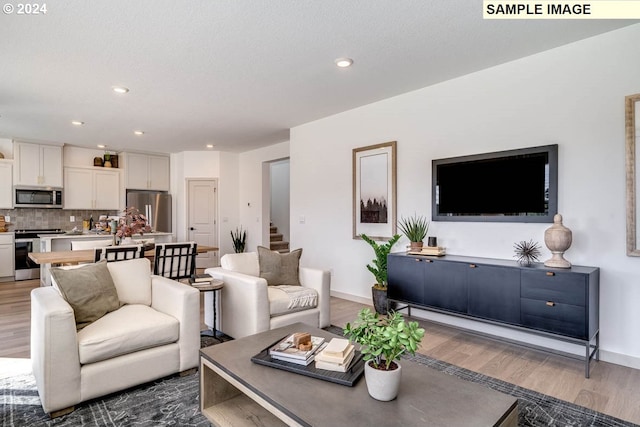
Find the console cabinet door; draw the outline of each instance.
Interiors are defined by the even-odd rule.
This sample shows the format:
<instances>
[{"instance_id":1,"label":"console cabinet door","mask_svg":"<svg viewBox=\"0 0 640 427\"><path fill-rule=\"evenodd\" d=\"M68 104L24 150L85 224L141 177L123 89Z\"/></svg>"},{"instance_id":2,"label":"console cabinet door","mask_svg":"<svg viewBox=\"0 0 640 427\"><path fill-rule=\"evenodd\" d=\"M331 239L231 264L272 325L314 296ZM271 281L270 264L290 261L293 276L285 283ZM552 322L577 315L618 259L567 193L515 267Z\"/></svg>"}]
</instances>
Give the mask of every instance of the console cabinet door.
<instances>
[{"instance_id":1,"label":"console cabinet door","mask_svg":"<svg viewBox=\"0 0 640 427\"><path fill-rule=\"evenodd\" d=\"M514 324L520 324L520 270L515 268L498 267L480 264L469 264L468 272L469 292L469 301L468 314L492 320L498 320Z\"/></svg>"},{"instance_id":2,"label":"console cabinet door","mask_svg":"<svg viewBox=\"0 0 640 427\"><path fill-rule=\"evenodd\" d=\"M468 301L467 265L462 263L441 261L428 259L424 261L424 284L424 304L428 306L460 313L467 313Z\"/></svg>"},{"instance_id":3,"label":"console cabinet door","mask_svg":"<svg viewBox=\"0 0 640 427\"><path fill-rule=\"evenodd\" d=\"M424 263L422 259L410 257L389 256L387 261L388 277L388 298L398 301L420 305L424 304L423 300L424 292Z\"/></svg>"}]
</instances>

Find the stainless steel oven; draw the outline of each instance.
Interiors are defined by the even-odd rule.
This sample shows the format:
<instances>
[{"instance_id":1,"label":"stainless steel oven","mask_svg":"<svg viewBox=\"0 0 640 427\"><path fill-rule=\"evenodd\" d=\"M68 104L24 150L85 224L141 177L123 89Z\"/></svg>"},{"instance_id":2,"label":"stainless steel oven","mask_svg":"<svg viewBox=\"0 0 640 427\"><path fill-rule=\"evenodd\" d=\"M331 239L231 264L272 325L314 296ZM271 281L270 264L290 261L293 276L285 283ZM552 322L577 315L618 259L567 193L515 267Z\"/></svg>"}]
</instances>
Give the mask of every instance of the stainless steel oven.
<instances>
[{"instance_id":1,"label":"stainless steel oven","mask_svg":"<svg viewBox=\"0 0 640 427\"><path fill-rule=\"evenodd\" d=\"M64 232L58 229L40 229L36 230L16 230L15 235L15 281L35 279L40 278L40 266L31 260L28 255L31 252L40 252L40 240L39 235L50 234L63 234Z\"/></svg>"}]
</instances>

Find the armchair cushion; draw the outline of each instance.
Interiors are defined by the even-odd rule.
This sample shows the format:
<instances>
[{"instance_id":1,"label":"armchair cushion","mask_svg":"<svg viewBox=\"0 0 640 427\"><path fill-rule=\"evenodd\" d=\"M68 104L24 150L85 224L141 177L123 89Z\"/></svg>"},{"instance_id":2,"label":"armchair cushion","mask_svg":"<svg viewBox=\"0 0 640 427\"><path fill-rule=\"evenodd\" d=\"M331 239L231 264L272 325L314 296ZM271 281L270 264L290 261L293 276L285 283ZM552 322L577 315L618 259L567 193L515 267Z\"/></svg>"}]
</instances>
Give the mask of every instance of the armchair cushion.
<instances>
[{"instance_id":1,"label":"armchair cushion","mask_svg":"<svg viewBox=\"0 0 640 427\"><path fill-rule=\"evenodd\" d=\"M141 304L151 306L152 294L150 269L151 271L150 261L145 258L138 258L125 261L106 263L117 291L120 301L124 304Z\"/></svg>"},{"instance_id":2,"label":"armchair cushion","mask_svg":"<svg viewBox=\"0 0 640 427\"><path fill-rule=\"evenodd\" d=\"M51 273L55 280L57 289L73 310L77 329L80 330L108 313L118 309L121 305L116 288L110 274L106 262L88 264L74 269L51 268Z\"/></svg>"},{"instance_id":3,"label":"armchair cushion","mask_svg":"<svg viewBox=\"0 0 640 427\"><path fill-rule=\"evenodd\" d=\"M277 285L283 285L300 286L299 275L299 263L302 252L302 249L297 249L289 253L283 254L273 251L265 247L258 246L258 254L260 273L259 277L264 278L270 286Z\"/></svg>"},{"instance_id":4,"label":"armchair cushion","mask_svg":"<svg viewBox=\"0 0 640 427\"><path fill-rule=\"evenodd\" d=\"M78 333L78 349L81 364L94 363L141 350L174 342L178 340L179 336L180 323L176 318L160 312L146 305L135 304L123 306L119 309L106 315L85 328Z\"/></svg>"}]
</instances>

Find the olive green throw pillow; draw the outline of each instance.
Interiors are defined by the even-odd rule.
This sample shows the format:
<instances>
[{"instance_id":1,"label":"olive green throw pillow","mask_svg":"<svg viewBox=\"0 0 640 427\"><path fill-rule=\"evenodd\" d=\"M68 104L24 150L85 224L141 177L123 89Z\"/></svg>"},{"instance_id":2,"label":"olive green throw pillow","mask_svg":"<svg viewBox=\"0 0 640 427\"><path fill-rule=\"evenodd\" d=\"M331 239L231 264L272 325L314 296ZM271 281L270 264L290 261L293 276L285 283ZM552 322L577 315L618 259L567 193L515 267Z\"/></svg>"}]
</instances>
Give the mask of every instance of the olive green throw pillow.
<instances>
[{"instance_id":1,"label":"olive green throw pillow","mask_svg":"<svg viewBox=\"0 0 640 427\"><path fill-rule=\"evenodd\" d=\"M71 269L57 268L51 268L51 273L57 284L61 294L73 309L77 330L79 330L108 313L117 309L121 306L116 289L108 269L106 261L102 261L97 263Z\"/></svg>"},{"instance_id":2,"label":"olive green throw pillow","mask_svg":"<svg viewBox=\"0 0 640 427\"><path fill-rule=\"evenodd\" d=\"M283 254L272 251L265 247L258 246L258 254L260 273L260 277L265 279L270 286L277 285L295 285L300 286L299 276L299 261L302 253L302 249L297 249L289 253Z\"/></svg>"}]
</instances>

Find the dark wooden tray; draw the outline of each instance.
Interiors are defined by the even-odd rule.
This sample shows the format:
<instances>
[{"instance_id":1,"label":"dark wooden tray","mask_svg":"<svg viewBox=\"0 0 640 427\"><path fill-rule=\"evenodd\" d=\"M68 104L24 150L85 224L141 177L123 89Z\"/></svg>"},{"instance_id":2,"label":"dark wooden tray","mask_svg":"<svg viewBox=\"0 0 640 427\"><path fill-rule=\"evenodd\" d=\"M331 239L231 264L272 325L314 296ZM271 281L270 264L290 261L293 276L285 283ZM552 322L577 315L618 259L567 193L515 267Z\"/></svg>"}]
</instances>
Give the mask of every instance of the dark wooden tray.
<instances>
[{"instance_id":1,"label":"dark wooden tray","mask_svg":"<svg viewBox=\"0 0 640 427\"><path fill-rule=\"evenodd\" d=\"M351 368L346 372L339 372L320 369L315 369L315 363L313 362L308 365L302 365L270 358L269 349L281 340L279 340L251 358L252 362L270 367L287 371L347 386L354 386L364 372L364 361L360 352L356 350Z\"/></svg>"}]
</instances>

